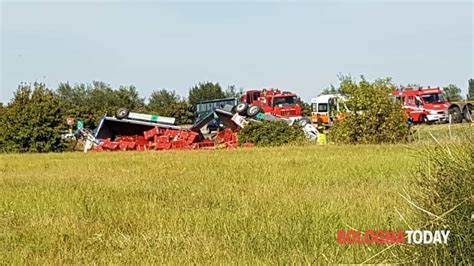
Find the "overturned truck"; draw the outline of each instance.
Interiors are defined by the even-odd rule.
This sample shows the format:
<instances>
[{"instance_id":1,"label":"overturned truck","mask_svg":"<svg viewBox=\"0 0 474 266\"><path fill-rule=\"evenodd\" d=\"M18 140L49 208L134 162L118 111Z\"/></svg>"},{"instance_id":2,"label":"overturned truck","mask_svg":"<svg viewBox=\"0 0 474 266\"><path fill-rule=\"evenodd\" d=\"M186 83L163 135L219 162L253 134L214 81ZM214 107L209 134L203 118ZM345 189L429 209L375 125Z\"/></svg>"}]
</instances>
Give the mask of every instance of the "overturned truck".
<instances>
[{"instance_id":1,"label":"overturned truck","mask_svg":"<svg viewBox=\"0 0 474 266\"><path fill-rule=\"evenodd\" d=\"M93 131L85 129L80 130L79 137L85 141L84 148L84 152L91 150L97 151L114 150L119 150L123 151L130 150L137 150L141 151L148 150L191 149L213 149L217 147L234 148L238 146L237 131L250 123L258 123L264 120L271 121L285 121L290 125L296 122L300 125L308 137L313 140L317 139L318 131L306 120L301 119L299 120L274 116L270 114L261 114L257 116L250 117L242 115L235 111L235 107L231 105L227 105L203 117L190 127L183 127L175 125L175 119L171 117L166 117L140 113L130 112L124 108L119 109L114 116L104 116L101 120L98 127ZM216 117L221 120L225 129L206 137L200 130ZM245 143L244 146L254 146L250 143Z\"/></svg>"}]
</instances>

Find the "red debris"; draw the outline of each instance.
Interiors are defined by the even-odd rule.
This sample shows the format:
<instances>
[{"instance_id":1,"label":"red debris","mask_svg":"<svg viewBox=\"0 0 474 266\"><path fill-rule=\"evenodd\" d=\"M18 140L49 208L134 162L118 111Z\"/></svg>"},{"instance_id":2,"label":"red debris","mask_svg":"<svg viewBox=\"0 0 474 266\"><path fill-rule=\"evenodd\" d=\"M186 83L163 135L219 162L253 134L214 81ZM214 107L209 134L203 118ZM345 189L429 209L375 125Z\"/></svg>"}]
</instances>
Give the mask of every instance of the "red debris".
<instances>
[{"instance_id":1,"label":"red debris","mask_svg":"<svg viewBox=\"0 0 474 266\"><path fill-rule=\"evenodd\" d=\"M157 143L155 144L155 148L158 150L167 150L171 148L171 144L170 142L166 142L164 143Z\"/></svg>"},{"instance_id":2,"label":"red debris","mask_svg":"<svg viewBox=\"0 0 474 266\"><path fill-rule=\"evenodd\" d=\"M119 143L117 142L113 142L109 140L111 139L106 139L99 145L106 149L114 150L118 147Z\"/></svg>"},{"instance_id":3,"label":"red debris","mask_svg":"<svg viewBox=\"0 0 474 266\"><path fill-rule=\"evenodd\" d=\"M144 137L147 141L148 140L152 138L156 135L159 135L164 134L165 129L159 128L160 127L156 127L152 129L144 132Z\"/></svg>"},{"instance_id":4,"label":"red debris","mask_svg":"<svg viewBox=\"0 0 474 266\"><path fill-rule=\"evenodd\" d=\"M171 144L171 149L183 149L188 148L188 147L185 141L180 139L178 140L172 141Z\"/></svg>"},{"instance_id":5,"label":"red debris","mask_svg":"<svg viewBox=\"0 0 474 266\"><path fill-rule=\"evenodd\" d=\"M184 129L167 129L156 127L142 133L144 135L122 136L117 137L115 141L108 139L103 140L95 149L96 151L107 150L120 150L124 151L129 150L136 150L141 151L154 149L157 150L182 149L214 149L217 145L221 145L227 148L234 148L238 147L237 133L228 128L217 133L215 140L206 139L202 139L199 133ZM247 143L244 147L250 147Z\"/></svg>"},{"instance_id":6,"label":"red debris","mask_svg":"<svg viewBox=\"0 0 474 266\"><path fill-rule=\"evenodd\" d=\"M251 143L244 143L242 146L246 148L250 148L255 147L255 144Z\"/></svg>"},{"instance_id":7,"label":"red debris","mask_svg":"<svg viewBox=\"0 0 474 266\"><path fill-rule=\"evenodd\" d=\"M236 148L238 145L237 137L237 133L235 132L234 132L228 128L226 128L226 129L220 132L216 135L216 143L219 144L224 144L225 147L230 148Z\"/></svg>"},{"instance_id":8,"label":"red debris","mask_svg":"<svg viewBox=\"0 0 474 266\"><path fill-rule=\"evenodd\" d=\"M104 148L103 147L99 145L95 145L92 150L93 151L99 152L104 151Z\"/></svg>"},{"instance_id":9,"label":"red debris","mask_svg":"<svg viewBox=\"0 0 474 266\"><path fill-rule=\"evenodd\" d=\"M215 146L215 142L212 141L208 139L205 140L200 142L194 143L192 148L195 149L213 149Z\"/></svg>"}]
</instances>

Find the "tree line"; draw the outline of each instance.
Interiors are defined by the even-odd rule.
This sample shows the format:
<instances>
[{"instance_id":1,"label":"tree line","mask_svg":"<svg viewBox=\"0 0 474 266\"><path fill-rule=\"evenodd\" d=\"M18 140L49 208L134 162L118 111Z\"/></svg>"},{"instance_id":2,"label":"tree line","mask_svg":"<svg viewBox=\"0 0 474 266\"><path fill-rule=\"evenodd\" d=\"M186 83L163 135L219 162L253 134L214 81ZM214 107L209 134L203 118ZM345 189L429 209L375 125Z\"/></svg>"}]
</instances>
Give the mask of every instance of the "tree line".
<instances>
[{"instance_id":1,"label":"tree line","mask_svg":"<svg viewBox=\"0 0 474 266\"><path fill-rule=\"evenodd\" d=\"M190 88L186 98L179 96L174 90L162 89L153 91L147 101L139 93L136 87L132 85L115 88L104 82L95 81L90 84L83 83L72 85L68 83L62 83L55 89L50 89L41 83L28 84L24 83L20 84L11 101L6 105L0 104L0 152L38 152L61 151L66 148L65 143L61 136L68 127L65 120L69 117L84 121L84 127L95 128L103 115L113 115L118 107L124 107L137 112L145 112L165 116L175 117L178 124L190 124L194 122L195 116L194 105L201 101L224 98L239 97L244 90L233 85L223 89L219 83L202 82ZM350 77L340 77L341 85L337 88L333 86L324 90L322 94L339 93L366 93L371 86L362 76L362 83L356 85L350 82ZM452 101L462 99L460 89L452 84L444 88L448 99ZM375 82L385 89L373 94L381 95L389 89L397 88L386 80ZM469 98L474 99L474 79L469 79ZM302 102L303 115L308 116L312 112L309 104ZM349 132L334 130L342 134L334 134L345 142L352 142L340 136L349 137ZM351 120L347 120L341 128L355 128L354 124L348 125ZM350 86L362 88L359 90L349 90ZM394 116L397 123L388 123L398 125L398 116Z\"/></svg>"},{"instance_id":2,"label":"tree line","mask_svg":"<svg viewBox=\"0 0 474 266\"><path fill-rule=\"evenodd\" d=\"M179 96L174 90L166 89L159 89L152 92L147 102L144 97L140 96L135 86L121 86L117 89L113 89L110 85L103 82L94 82L91 84L79 84L72 86L68 83L61 83L55 93L58 95L61 105L61 109L65 116L72 116L85 121L85 125L89 127L95 127L100 119L104 114L114 114L116 109L120 107L124 107L137 112L146 112L164 116L175 117L178 124L192 124L195 118L194 106L200 101L224 98L229 97L238 97L242 90L237 90L235 86L233 85L224 90L219 83L205 82L200 83L190 88L187 98Z\"/></svg>"},{"instance_id":3,"label":"tree line","mask_svg":"<svg viewBox=\"0 0 474 266\"><path fill-rule=\"evenodd\" d=\"M105 82L95 81L90 84L81 83L73 85L69 83L60 83L57 89L46 88L45 84L39 83L30 84L22 83L17 88L11 101L7 105L0 104L0 152L39 152L60 151L66 148L65 143L61 138L62 132L67 129L66 120L71 117L84 122L84 127L95 128L103 115L113 115L119 107L124 107L137 112L144 112L164 116L175 117L178 124L192 124L195 118L194 105L200 101L240 96L243 90L233 85L224 90L219 83L207 82L202 82L190 88L187 98L179 96L174 90L164 89L154 90L147 101L139 93L136 87L132 85L115 88Z\"/></svg>"}]
</instances>

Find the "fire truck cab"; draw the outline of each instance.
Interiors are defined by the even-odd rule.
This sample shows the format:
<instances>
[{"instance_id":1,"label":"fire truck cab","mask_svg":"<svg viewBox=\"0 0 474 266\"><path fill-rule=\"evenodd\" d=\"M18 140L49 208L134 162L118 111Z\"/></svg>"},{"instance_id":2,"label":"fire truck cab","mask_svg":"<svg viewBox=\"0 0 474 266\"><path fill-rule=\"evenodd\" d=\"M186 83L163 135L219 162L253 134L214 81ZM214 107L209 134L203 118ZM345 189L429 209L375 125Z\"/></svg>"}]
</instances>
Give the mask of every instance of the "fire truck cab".
<instances>
[{"instance_id":1,"label":"fire truck cab","mask_svg":"<svg viewBox=\"0 0 474 266\"><path fill-rule=\"evenodd\" d=\"M245 110L248 106L249 115L252 116L254 115L254 110L260 109L258 110L265 113L270 113L273 115L287 117L301 117L302 113L298 98L296 94L291 92L286 91L282 91L278 89L263 89L261 90L250 90L245 93L241 98L241 103L244 103L246 105ZM242 106L242 110L244 110L244 106Z\"/></svg>"},{"instance_id":2,"label":"fire truck cab","mask_svg":"<svg viewBox=\"0 0 474 266\"><path fill-rule=\"evenodd\" d=\"M422 122L426 123L437 122L446 122L448 119L448 108L450 104L445 98L444 91L440 88L429 88L406 88L400 91L394 91L389 94L389 97L395 101L402 103L404 109L413 120L413 122L418 123Z\"/></svg>"}]
</instances>

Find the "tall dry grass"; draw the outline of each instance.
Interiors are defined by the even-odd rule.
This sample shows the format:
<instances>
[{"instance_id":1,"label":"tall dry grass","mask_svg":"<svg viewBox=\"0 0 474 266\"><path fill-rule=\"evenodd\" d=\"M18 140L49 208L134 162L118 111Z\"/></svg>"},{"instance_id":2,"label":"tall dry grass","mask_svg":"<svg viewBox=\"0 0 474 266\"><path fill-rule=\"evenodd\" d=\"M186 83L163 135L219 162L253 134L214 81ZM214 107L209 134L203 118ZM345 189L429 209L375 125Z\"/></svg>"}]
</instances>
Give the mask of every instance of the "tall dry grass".
<instances>
[{"instance_id":1,"label":"tall dry grass","mask_svg":"<svg viewBox=\"0 0 474 266\"><path fill-rule=\"evenodd\" d=\"M409 206L397 195L408 182L416 164L413 158L414 152L403 146L383 145L379 146L322 146L240 149L236 150L151 152L0 155L0 261L11 263L57 264L68 263L200 263L284 264L295 263L357 263L398 262L403 254L410 251L410 247L398 246L379 254L386 246L360 245L337 245L336 230L396 229L407 228L399 213L412 223Z\"/></svg>"},{"instance_id":2,"label":"tall dry grass","mask_svg":"<svg viewBox=\"0 0 474 266\"><path fill-rule=\"evenodd\" d=\"M473 241L474 198L473 194L474 182L474 135L470 134L459 135L454 141L442 142L432 135L432 139L438 144L434 145L427 145L421 154L422 162L417 172L415 188L411 201L419 218L417 224L419 229L430 230L450 230L449 241L447 245L423 245L417 246L417 254L416 259L420 262L428 264L447 265L472 265Z\"/></svg>"}]
</instances>

